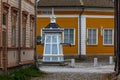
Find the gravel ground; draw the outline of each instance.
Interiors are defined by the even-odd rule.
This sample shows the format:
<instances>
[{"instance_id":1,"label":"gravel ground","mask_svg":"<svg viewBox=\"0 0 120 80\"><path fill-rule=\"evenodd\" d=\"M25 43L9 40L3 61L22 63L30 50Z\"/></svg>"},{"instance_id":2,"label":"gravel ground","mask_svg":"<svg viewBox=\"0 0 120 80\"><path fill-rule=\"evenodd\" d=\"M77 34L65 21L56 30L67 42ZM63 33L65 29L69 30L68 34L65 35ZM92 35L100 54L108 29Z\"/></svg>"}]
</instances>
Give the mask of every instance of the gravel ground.
<instances>
[{"instance_id":1,"label":"gravel ground","mask_svg":"<svg viewBox=\"0 0 120 80\"><path fill-rule=\"evenodd\" d=\"M74 67L71 67L69 63L67 66L41 66L39 69L43 71L48 73L49 72L53 72L51 73L56 72L75 72L79 73L77 72L84 73L110 73L114 72L114 65L110 65L100 64L96 66L93 66L93 63L76 63Z\"/></svg>"},{"instance_id":2,"label":"gravel ground","mask_svg":"<svg viewBox=\"0 0 120 80\"><path fill-rule=\"evenodd\" d=\"M40 66L39 69L47 73L48 74L43 77L39 78L32 78L32 80L115 80L113 79L114 77L114 63L113 65L109 65L106 63L99 63L99 65L95 66L93 66L93 63L76 63L74 67L71 67L69 63L67 66Z\"/></svg>"}]
</instances>

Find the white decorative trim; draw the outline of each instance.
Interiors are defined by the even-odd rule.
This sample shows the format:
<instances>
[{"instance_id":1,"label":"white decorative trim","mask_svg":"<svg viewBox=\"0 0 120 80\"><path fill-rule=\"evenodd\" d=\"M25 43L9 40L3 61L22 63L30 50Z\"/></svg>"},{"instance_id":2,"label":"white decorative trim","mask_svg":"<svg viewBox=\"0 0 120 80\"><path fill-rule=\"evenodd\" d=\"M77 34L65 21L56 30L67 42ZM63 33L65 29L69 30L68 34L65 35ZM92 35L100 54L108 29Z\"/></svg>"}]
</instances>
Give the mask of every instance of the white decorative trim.
<instances>
[{"instance_id":1,"label":"white decorative trim","mask_svg":"<svg viewBox=\"0 0 120 80\"><path fill-rule=\"evenodd\" d=\"M104 28L103 31L103 45L106 46L113 46L114 44L114 29L113 28ZM112 44L104 44L104 31L105 29L108 30L112 30Z\"/></svg>"},{"instance_id":2,"label":"white decorative trim","mask_svg":"<svg viewBox=\"0 0 120 80\"><path fill-rule=\"evenodd\" d=\"M57 19L58 18L78 18L79 15L55 15ZM37 15L38 18L50 18L51 15Z\"/></svg>"},{"instance_id":3,"label":"white decorative trim","mask_svg":"<svg viewBox=\"0 0 120 80\"><path fill-rule=\"evenodd\" d=\"M87 53L87 55L99 55L97 56L102 55L114 55L114 53L105 53L103 54L102 52L97 54L95 53Z\"/></svg>"},{"instance_id":4,"label":"white decorative trim","mask_svg":"<svg viewBox=\"0 0 120 80\"><path fill-rule=\"evenodd\" d=\"M86 18L83 14L81 17L81 55L86 55Z\"/></svg>"},{"instance_id":5,"label":"white decorative trim","mask_svg":"<svg viewBox=\"0 0 120 80\"><path fill-rule=\"evenodd\" d=\"M102 15L83 15L87 18L114 18L114 16L110 16Z\"/></svg>"},{"instance_id":6,"label":"white decorative trim","mask_svg":"<svg viewBox=\"0 0 120 80\"><path fill-rule=\"evenodd\" d=\"M80 52L80 48L81 44L80 46L80 40L79 42L80 38L80 34L81 34L79 30L81 24L80 23L80 16L78 16L78 55L82 54Z\"/></svg>"},{"instance_id":7,"label":"white decorative trim","mask_svg":"<svg viewBox=\"0 0 120 80\"><path fill-rule=\"evenodd\" d=\"M87 28L87 45L98 45L98 28ZM96 35L97 33L96 38L96 44L88 44L88 30L90 29L96 29Z\"/></svg>"}]
</instances>

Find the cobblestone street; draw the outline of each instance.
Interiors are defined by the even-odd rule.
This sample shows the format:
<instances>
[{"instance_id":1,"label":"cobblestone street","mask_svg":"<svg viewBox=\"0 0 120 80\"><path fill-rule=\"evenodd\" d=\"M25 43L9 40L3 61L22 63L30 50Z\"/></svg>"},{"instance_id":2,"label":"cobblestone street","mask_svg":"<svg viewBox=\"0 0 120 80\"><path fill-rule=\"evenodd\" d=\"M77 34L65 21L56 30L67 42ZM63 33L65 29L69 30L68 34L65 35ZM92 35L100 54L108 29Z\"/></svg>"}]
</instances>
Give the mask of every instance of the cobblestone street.
<instances>
[{"instance_id":1,"label":"cobblestone street","mask_svg":"<svg viewBox=\"0 0 120 80\"><path fill-rule=\"evenodd\" d=\"M93 66L93 64L91 63L76 63L75 67L73 68L69 66L71 65L65 66L41 66L40 69L41 70L47 73L48 74L43 77L41 78L35 78L31 80L112 80L112 79L114 76L114 65L108 65L101 63L97 66Z\"/></svg>"}]
</instances>

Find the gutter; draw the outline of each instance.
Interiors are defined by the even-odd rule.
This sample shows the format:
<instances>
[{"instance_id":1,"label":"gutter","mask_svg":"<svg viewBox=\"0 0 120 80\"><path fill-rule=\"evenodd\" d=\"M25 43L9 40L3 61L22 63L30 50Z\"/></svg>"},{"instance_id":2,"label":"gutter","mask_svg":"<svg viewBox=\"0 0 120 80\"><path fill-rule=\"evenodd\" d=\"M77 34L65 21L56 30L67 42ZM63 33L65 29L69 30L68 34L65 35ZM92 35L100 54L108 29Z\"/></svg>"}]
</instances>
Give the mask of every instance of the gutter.
<instances>
[{"instance_id":1,"label":"gutter","mask_svg":"<svg viewBox=\"0 0 120 80\"><path fill-rule=\"evenodd\" d=\"M78 41L79 39L78 44L78 48L79 52L78 50L79 54L78 52L79 58L80 60L81 56L81 26L82 28L81 23L81 17L84 11L84 8L82 8L82 10L80 14L79 15L79 27L78 31L79 29L78 33L79 31L78 35L79 33L78 39L79 37Z\"/></svg>"}]
</instances>

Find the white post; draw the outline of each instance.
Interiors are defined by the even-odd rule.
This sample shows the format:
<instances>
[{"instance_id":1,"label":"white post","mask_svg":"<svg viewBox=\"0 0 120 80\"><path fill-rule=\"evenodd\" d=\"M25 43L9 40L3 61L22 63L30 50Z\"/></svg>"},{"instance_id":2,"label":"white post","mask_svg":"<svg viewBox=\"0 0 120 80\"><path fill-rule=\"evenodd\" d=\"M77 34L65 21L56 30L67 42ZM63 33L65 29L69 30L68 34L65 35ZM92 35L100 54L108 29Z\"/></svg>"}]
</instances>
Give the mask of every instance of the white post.
<instances>
[{"instance_id":1,"label":"white post","mask_svg":"<svg viewBox=\"0 0 120 80\"><path fill-rule=\"evenodd\" d=\"M98 64L98 59L96 58L94 58L94 66L97 66Z\"/></svg>"},{"instance_id":2,"label":"white post","mask_svg":"<svg viewBox=\"0 0 120 80\"><path fill-rule=\"evenodd\" d=\"M111 55L109 58L109 64L112 64L113 62L113 57Z\"/></svg>"},{"instance_id":3,"label":"white post","mask_svg":"<svg viewBox=\"0 0 120 80\"><path fill-rule=\"evenodd\" d=\"M71 67L75 67L75 59L71 59Z\"/></svg>"}]
</instances>

